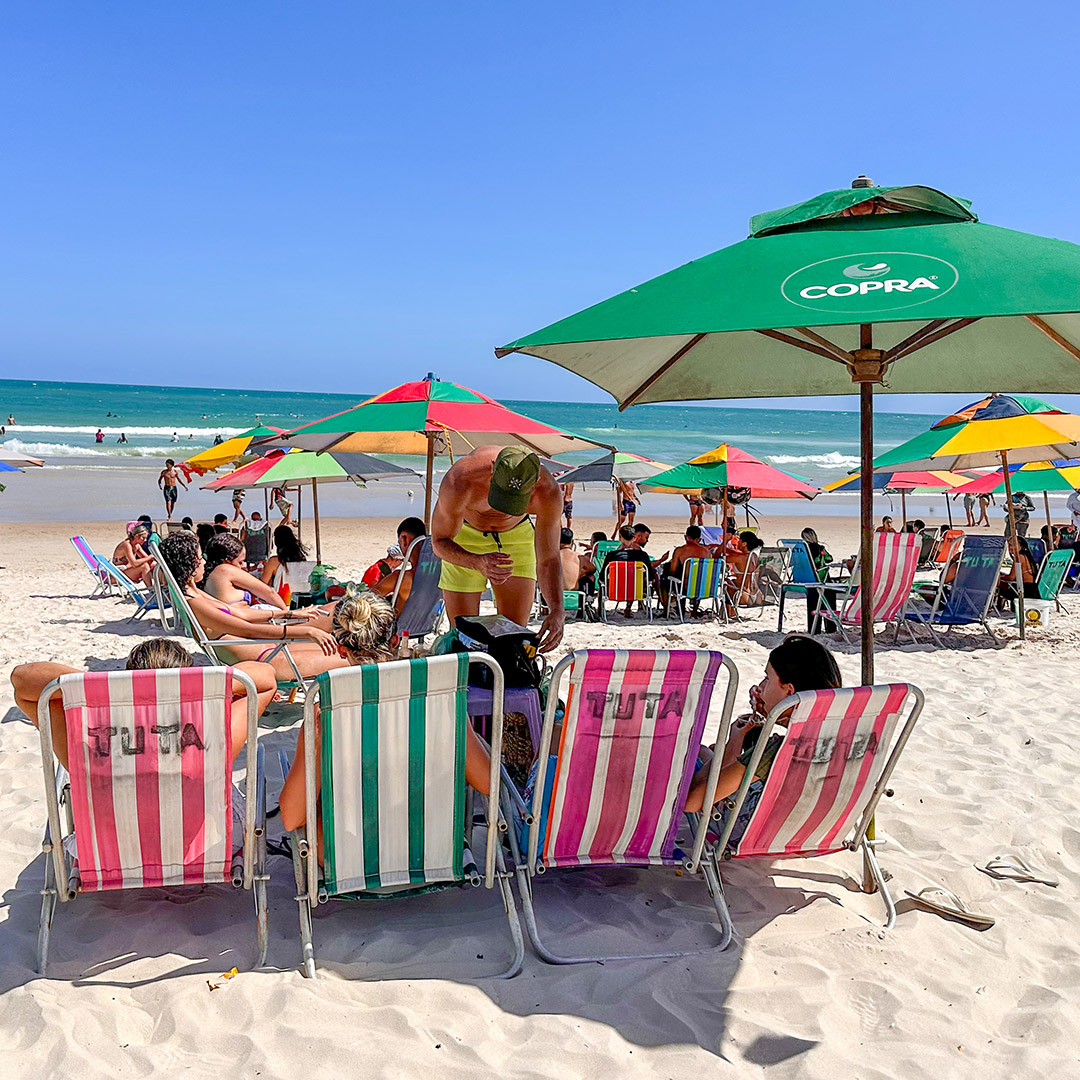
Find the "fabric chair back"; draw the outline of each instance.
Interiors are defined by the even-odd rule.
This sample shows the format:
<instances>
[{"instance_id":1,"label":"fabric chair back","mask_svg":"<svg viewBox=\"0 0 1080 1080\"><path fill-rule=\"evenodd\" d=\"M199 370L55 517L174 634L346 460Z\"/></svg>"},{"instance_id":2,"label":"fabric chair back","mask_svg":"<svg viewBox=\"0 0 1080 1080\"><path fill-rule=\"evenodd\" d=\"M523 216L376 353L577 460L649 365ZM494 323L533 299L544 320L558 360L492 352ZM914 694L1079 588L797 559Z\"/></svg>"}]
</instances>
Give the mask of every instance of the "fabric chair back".
<instances>
[{"instance_id":1,"label":"fabric chair back","mask_svg":"<svg viewBox=\"0 0 1080 1080\"><path fill-rule=\"evenodd\" d=\"M232 744L231 739L232 669L203 667L71 674L59 678L65 716L73 814L82 890L99 890L228 881L233 879L234 845L231 803Z\"/></svg>"},{"instance_id":2,"label":"fabric chair back","mask_svg":"<svg viewBox=\"0 0 1080 1080\"><path fill-rule=\"evenodd\" d=\"M465 758L469 653L451 654L339 669L320 675L305 708L305 731L312 722L317 707L321 724L321 805L323 830L325 891L330 896L391 887L462 881L465 838ZM502 694L493 717L492 745L496 753L501 740ZM313 806L314 792L309 790L309 806ZM498 786L491 796L498 805Z\"/></svg>"},{"instance_id":3,"label":"fabric chair back","mask_svg":"<svg viewBox=\"0 0 1080 1080\"><path fill-rule=\"evenodd\" d=\"M916 533L876 533L873 573L872 614L874 622L889 622L896 618L908 600L918 564L921 539ZM861 623L861 586L858 586L840 616L844 622ZM852 580L858 580L857 568Z\"/></svg>"},{"instance_id":4,"label":"fabric chair back","mask_svg":"<svg viewBox=\"0 0 1080 1080\"><path fill-rule=\"evenodd\" d=\"M261 529L253 530L248 525L245 537L246 560L249 565L267 560L269 549L269 525Z\"/></svg>"},{"instance_id":5,"label":"fabric chair back","mask_svg":"<svg viewBox=\"0 0 1080 1080\"><path fill-rule=\"evenodd\" d=\"M591 557L594 564L598 570L602 570L604 563L609 555L613 552L619 550L621 543L617 540L610 541L599 541L593 546Z\"/></svg>"},{"instance_id":6,"label":"fabric chair back","mask_svg":"<svg viewBox=\"0 0 1080 1080\"><path fill-rule=\"evenodd\" d=\"M1006 542L1003 536L972 536L966 539L946 603L939 613L939 621L954 623L978 622L984 619L997 588L1001 565L1005 554Z\"/></svg>"},{"instance_id":7,"label":"fabric chair back","mask_svg":"<svg viewBox=\"0 0 1080 1080\"><path fill-rule=\"evenodd\" d=\"M843 849L853 830L860 840L888 775L918 713L921 696L916 690L917 703L895 745L893 738L904 704L913 688L905 683L798 693L776 707L763 727L731 817L735 818L776 718L791 709L787 730L745 831L732 852L733 857L788 857L823 854ZM734 823L728 822L720 841L726 843Z\"/></svg>"},{"instance_id":8,"label":"fabric chair back","mask_svg":"<svg viewBox=\"0 0 1080 1080\"><path fill-rule=\"evenodd\" d=\"M79 555L93 574L98 575L98 558L89 544L82 535L70 537L70 541Z\"/></svg>"},{"instance_id":9,"label":"fabric chair back","mask_svg":"<svg viewBox=\"0 0 1080 1080\"><path fill-rule=\"evenodd\" d=\"M949 529L944 532L941 538L940 543L933 557L933 561L939 564L947 564L956 552L959 546L963 541L965 535L963 531L958 529Z\"/></svg>"},{"instance_id":10,"label":"fabric chair back","mask_svg":"<svg viewBox=\"0 0 1080 1080\"><path fill-rule=\"evenodd\" d=\"M1056 600L1059 592L1073 562L1075 552L1071 549L1057 549L1050 552L1043 563L1038 574L1037 584L1040 598L1044 600Z\"/></svg>"},{"instance_id":11,"label":"fabric chair back","mask_svg":"<svg viewBox=\"0 0 1080 1080\"><path fill-rule=\"evenodd\" d=\"M724 560L713 558L692 558L687 560L683 567L683 598L689 600L713 599L721 594L724 577Z\"/></svg>"},{"instance_id":12,"label":"fabric chair back","mask_svg":"<svg viewBox=\"0 0 1080 1080\"><path fill-rule=\"evenodd\" d=\"M924 565L931 561L932 556L938 543L938 536L936 530L931 530L927 529L922 532L921 537L921 546L918 559L920 566Z\"/></svg>"},{"instance_id":13,"label":"fabric chair back","mask_svg":"<svg viewBox=\"0 0 1080 1080\"><path fill-rule=\"evenodd\" d=\"M398 620L399 633L408 633L411 638L417 639L433 632L443 609L443 601L439 583L441 572L441 560L434 554L431 537L423 537L411 544L406 562L412 562L415 568L410 592Z\"/></svg>"},{"instance_id":14,"label":"fabric chair back","mask_svg":"<svg viewBox=\"0 0 1080 1080\"><path fill-rule=\"evenodd\" d=\"M1037 572L1041 572L1042 566L1046 556L1046 543L1041 539L1031 538L1027 538L1027 544L1036 568Z\"/></svg>"},{"instance_id":15,"label":"fabric chair back","mask_svg":"<svg viewBox=\"0 0 1080 1080\"><path fill-rule=\"evenodd\" d=\"M555 764L547 762L544 745L540 749L546 778L554 773L548 815L529 839L529 865L566 866L605 864L645 865L675 861L674 845L720 665L729 665L729 689L723 731L733 696L730 662L717 652L590 650L572 655L560 746ZM556 695L561 666L552 677L552 693ZM550 740L550 722L544 724Z\"/></svg>"},{"instance_id":16,"label":"fabric chair back","mask_svg":"<svg viewBox=\"0 0 1080 1080\"><path fill-rule=\"evenodd\" d=\"M640 561L617 560L608 562L604 570L605 595L606 599L616 603L644 600L647 595L647 576L644 564Z\"/></svg>"},{"instance_id":17,"label":"fabric chair back","mask_svg":"<svg viewBox=\"0 0 1080 1080\"><path fill-rule=\"evenodd\" d=\"M778 542L791 551L791 583L798 584L813 584L818 582L820 578L806 542L802 540L783 539Z\"/></svg>"}]
</instances>

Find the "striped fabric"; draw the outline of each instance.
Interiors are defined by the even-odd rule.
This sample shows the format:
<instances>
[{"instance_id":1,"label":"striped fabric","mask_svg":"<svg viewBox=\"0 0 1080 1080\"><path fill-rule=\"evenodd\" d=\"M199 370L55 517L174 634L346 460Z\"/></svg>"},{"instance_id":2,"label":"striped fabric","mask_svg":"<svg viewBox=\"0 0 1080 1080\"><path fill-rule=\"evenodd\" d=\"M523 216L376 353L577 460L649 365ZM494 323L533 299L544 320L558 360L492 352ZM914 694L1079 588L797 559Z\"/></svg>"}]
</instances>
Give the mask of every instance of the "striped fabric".
<instances>
[{"instance_id":1,"label":"striped fabric","mask_svg":"<svg viewBox=\"0 0 1080 1080\"><path fill-rule=\"evenodd\" d=\"M675 834L691 779L721 659L720 653L699 651L632 651L590 650L571 667L561 743L558 752L547 827L539 848L541 861L549 867L625 863L640 865L672 862Z\"/></svg>"},{"instance_id":2,"label":"striped fabric","mask_svg":"<svg viewBox=\"0 0 1080 1080\"><path fill-rule=\"evenodd\" d=\"M621 560L609 561L605 569L605 597L614 603L644 600L647 594L646 589L647 578L644 563Z\"/></svg>"},{"instance_id":3,"label":"striped fabric","mask_svg":"<svg viewBox=\"0 0 1080 1080\"><path fill-rule=\"evenodd\" d=\"M108 575L103 573L99 558L84 537L80 535L69 538L72 544L97 582L98 589L108 589L110 584Z\"/></svg>"},{"instance_id":4,"label":"striped fabric","mask_svg":"<svg viewBox=\"0 0 1080 1080\"><path fill-rule=\"evenodd\" d=\"M232 671L227 668L192 668L68 674L59 679L66 718L73 815L82 890L99 890L228 881L231 877L233 822L230 804L232 761L230 730Z\"/></svg>"},{"instance_id":5,"label":"striped fabric","mask_svg":"<svg viewBox=\"0 0 1080 1080\"><path fill-rule=\"evenodd\" d=\"M782 857L822 854L839 850L870 798L887 761L894 730L909 689L908 684L890 684L877 686L802 692L751 819L733 857Z\"/></svg>"},{"instance_id":6,"label":"striped fabric","mask_svg":"<svg viewBox=\"0 0 1080 1080\"><path fill-rule=\"evenodd\" d=\"M944 565L948 563L956 552L965 535L962 530L954 530L950 529L943 534L938 548L933 557L933 561L938 564Z\"/></svg>"},{"instance_id":7,"label":"striped fabric","mask_svg":"<svg viewBox=\"0 0 1080 1080\"><path fill-rule=\"evenodd\" d=\"M921 547L921 536L910 533L877 533L873 567L873 622L890 622L897 618L910 595ZM842 621L857 624L861 622L861 586L854 591L842 614Z\"/></svg>"},{"instance_id":8,"label":"striped fabric","mask_svg":"<svg viewBox=\"0 0 1080 1080\"><path fill-rule=\"evenodd\" d=\"M712 599L720 594L723 578L724 560L712 559L691 558L684 565L684 585L683 597L689 600Z\"/></svg>"},{"instance_id":9,"label":"striped fabric","mask_svg":"<svg viewBox=\"0 0 1080 1080\"><path fill-rule=\"evenodd\" d=\"M318 677L322 757L322 807L325 889L331 895L381 888L463 880L466 711L468 678L467 652L334 670Z\"/></svg>"}]
</instances>

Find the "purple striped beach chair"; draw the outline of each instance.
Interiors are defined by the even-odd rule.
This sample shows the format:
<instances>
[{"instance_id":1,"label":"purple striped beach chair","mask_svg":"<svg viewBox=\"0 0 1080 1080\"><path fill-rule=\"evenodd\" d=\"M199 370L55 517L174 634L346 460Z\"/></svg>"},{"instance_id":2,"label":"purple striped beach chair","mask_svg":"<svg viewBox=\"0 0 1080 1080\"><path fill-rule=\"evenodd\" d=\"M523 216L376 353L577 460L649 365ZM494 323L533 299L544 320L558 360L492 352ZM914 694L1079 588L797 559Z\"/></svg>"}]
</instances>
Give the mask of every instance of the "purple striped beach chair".
<instances>
[{"instance_id":1,"label":"purple striped beach chair","mask_svg":"<svg viewBox=\"0 0 1080 1080\"><path fill-rule=\"evenodd\" d=\"M46 874L39 933L38 970L44 973L56 901L66 903L85 892L228 882L255 891L259 966L266 962L267 914L265 887L265 791L257 738L257 694L249 677L226 666L69 674L50 682L38 700L38 719L45 776L48 822L45 834ZM234 821L232 775L231 711L233 679L245 686L247 707L246 786L242 824ZM60 693L66 722L69 772L55 766L49 704Z\"/></svg>"},{"instance_id":2,"label":"purple striped beach chair","mask_svg":"<svg viewBox=\"0 0 1080 1080\"><path fill-rule=\"evenodd\" d=\"M921 547L921 536L914 533L877 533L873 565L872 609L874 622L889 623L903 619L910 598ZM850 580L833 604L829 599L829 589L835 592L836 586L823 585L806 587L819 589L819 603L815 612L815 620L822 618L833 621L846 641L850 640L846 627L858 627L861 623L861 591L859 565L857 560Z\"/></svg>"},{"instance_id":3,"label":"purple striped beach chair","mask_svg":"<svg viewBox=\"0 0 1080 1080\"><path fill-rule=\"evenodd\" d=\"M848 850L863 854L863 891L880 890L887 912L886 928L893 927L895 907L874 852L873 814L925 702L922 691L908 682L851 688L800 692L778 704L764 722L739 791L715 810L723 822L715 849L723 860L761 858L775 859L826 855ZM776 754L764 782L754 777L765 751ZM788 715L786 732L773 727ZM725 902L723 916L729 929L731 925Z\"/></svg>"},{"instance_id":4,"label":"purple striped beach chair","mask_svg":"<svg viewBox=\"0 0 1080 1080\"><path fill-rule=\"evenodd\" d=\"M101 567L99 558L90 545L82 535L70 537L70 541L96 582L91 596L112 594L112 582L107 572Z\"/></svg>"},{"instance_id":5,"label":"purple striped beach chair","mask_svg":"<svg viewBox=\"0 0 1080 1080\"><path fill-rule=\"evenodd\" d=\"M627 865L644 867L684 863L691 873L697 873L709 818L702 814L694 844L698 857L689 858L676 848L676 838L720 668L727 669L726 690L720 722L720 739L725 742L739 677L733 662L719 653L706 651L589 650L572 653L556 665L551 680L531 808L525 861L517 860L516 875L530 938L539 956L549 963L580 963L611 959L632 959L686 955L702 950L614 956L562 956L551 951L541 941L534 911L533 880L537 874L564 867ZM561 678L570 671L560 746L549 762ZM705 882L719 914L723 912L717 868L701 862ZM721 755L717 754L709 771L708 792L715 790Z\"/></svg>"}]
</instances>

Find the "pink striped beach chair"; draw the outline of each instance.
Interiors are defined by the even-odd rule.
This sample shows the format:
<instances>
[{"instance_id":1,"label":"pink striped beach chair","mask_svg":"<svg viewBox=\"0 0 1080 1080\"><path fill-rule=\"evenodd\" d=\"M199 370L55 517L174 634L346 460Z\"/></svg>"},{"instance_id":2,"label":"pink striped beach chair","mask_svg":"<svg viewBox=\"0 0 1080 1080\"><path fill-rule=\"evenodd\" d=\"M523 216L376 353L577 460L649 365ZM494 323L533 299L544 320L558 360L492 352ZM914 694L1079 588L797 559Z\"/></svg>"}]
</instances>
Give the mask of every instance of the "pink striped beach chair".
<instances>
[{"instance_id":1,"label":"pink striped beach chair","mask_svg":"<svg viewBox=\"0 0 1080 1080\"><path fill-rule=\"evenodd\" d=\"M902 620L911 595L921 545L921 536L911 533L877 533L873 566L873 621L887 623ZM827 619L833 621L846 641L850 641L847 627L859 627L861 623L861 593L859 564L857 560L850 580L833 603L830 599L830 585L807 586L818 590L819 602L815 611L815 619Z\"/></svg>"},{"instance_id":2,"label":"pink striped beach chair","mask_svg":"<svg viewBox=\"0 0 1080 1080\"><path fill-rule=\"evenodd\" d=\"M676 834L695 769L710 704L721 667L727 670L726 689L720 721L720 738L725 741L739 678L734 663L720 653L705 651L587 650L564 657L553 671L540 745L524 860L515 852L517 880L530 939L541 959L556 964L687 955L702 950L614 956L563 956L550 951L541 940L534 910L534 876L562 867L627 865L645 867L685 863L690 873L697 873L699 860L686 857L676 846ZM569 683L559 749L549 760L561 679L569 670ZM721 918L725 914L716 867L702 864L706 885ZM702 814L693 848L700 854L704 845L709 816ZM708 792L715 790L721 755L716 755L709 773Z\"/></svg>"},{"instance_id":3,"label":"pink striped beach chair","mask_svg":"<svg viewBox=\"0 0 1080 1080\"><path fill-rule=\"evenodd\" d=\"M44 842L46 865L38 945L38 970L43 973L48 959L49 938L57 900L65 904L84 892L228 882L255 891L259 966L265 962L267 935L265 856L265 784L257 740L257 695L249 677L226 666L69 674L52 681L38 699L38 716L49 815ZM245 686L247 707L246 786L242 823L234 822L230 721L233 679ZM60 693L67 727L68 773L54 762L49 703Z\"/></svg>"},{"instance_id":4,"label":"pink striped beach chair","mask_svg":"<svg viewBox=\"0 0 1080 1080\"><path fill-rule=\"evenodd\" d=\"M826 855L846 850L862 851L864 892L880 890L887 912L886 929L895 923L895 907L874 852L873 815L924 704L924 694L912 684L898 683L851 688L801 692L776 705L764 723L738 793L718 806L714 815L723 821L718 842L709 846L713 855L722 859L787 858ZM776 755L764 781L754 776L765 752ZM730 933L730 916L722 899L724 920ZM786 732L774 726L787 715Z\"/></svg>"}]
</instances>

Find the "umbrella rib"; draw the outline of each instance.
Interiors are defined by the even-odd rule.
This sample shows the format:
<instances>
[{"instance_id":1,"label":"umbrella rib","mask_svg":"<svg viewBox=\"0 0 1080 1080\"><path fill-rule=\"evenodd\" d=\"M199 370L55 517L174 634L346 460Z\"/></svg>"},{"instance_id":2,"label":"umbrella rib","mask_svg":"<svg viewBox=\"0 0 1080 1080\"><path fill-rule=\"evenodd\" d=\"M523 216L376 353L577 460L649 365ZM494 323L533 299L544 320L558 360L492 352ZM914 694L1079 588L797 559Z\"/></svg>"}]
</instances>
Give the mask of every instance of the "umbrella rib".
<instances>
[{"instance_id":1,"label":"umbrella rib","mask_svg":"<svg viewBox=\"0 0 1080 1080\"><path fill-rule=\"evenodd\" d=\"M914 347L926 337L933 333L947 322L945 318L930 321L887 351L883 359L887 360L898 357L909 349Z\"/></svg>"},{"instance_id":2,"label":"umbrella rib","mask_svg":"<svg viewBox=\"0 0 1080 1080\"><path fill-rule=\"evenodd\" d=\"M1025 316L1033 325L1054 342L1076 359L1080 361L1080 348L1070 342L1038 316L1029 314Z\"/></svg>"},{"instance_id":3,"label":"umbrella rib","mask_svg":"<svg viewBox=\"0 0 1080 1080\"><path fill-rule=\"evenodd\" d=\"M838 345L807 327L795 326L795 330L828 350L832 350L832 357L841 363L850 364L853 359L849 353Z\"/></svg>"},{"instance_id":4,"label":"umbrella rib","mask_svg":"<svg viewBox=\"0 0 1080 1080\"><path fill-rule=\"evenodd\" d=\"M621 412L631 405L675 364L680 360L707 335L703 332L696 334L662 365L643 383L618 405Z\"/></svg>"},{"instance_id":5,"label":"umbrella rib","mask_svg":"<svg viewBox=\"0 0 1080 1080\"><path fill-rule=\"evenodd\" d=\"M853 358L846 354L842 357L827 349L776 330L766 329L758 329L754 332L802 349L823 357L848 366L853 362Z\"/></svg>"},{"instance_id":6,"label":"umbrella rib","mask_svg":"<svg viewBox=\"0 0 1080 1080\"><path fill-rule=\"evenodd\" d=\"M926 347L978 321L979 317L957 319L957 320L921 338L911 346L903 351L896 351L894 355L887 356L887 362L895 361L910 353Z\"/></svg>"}]
</instances>

